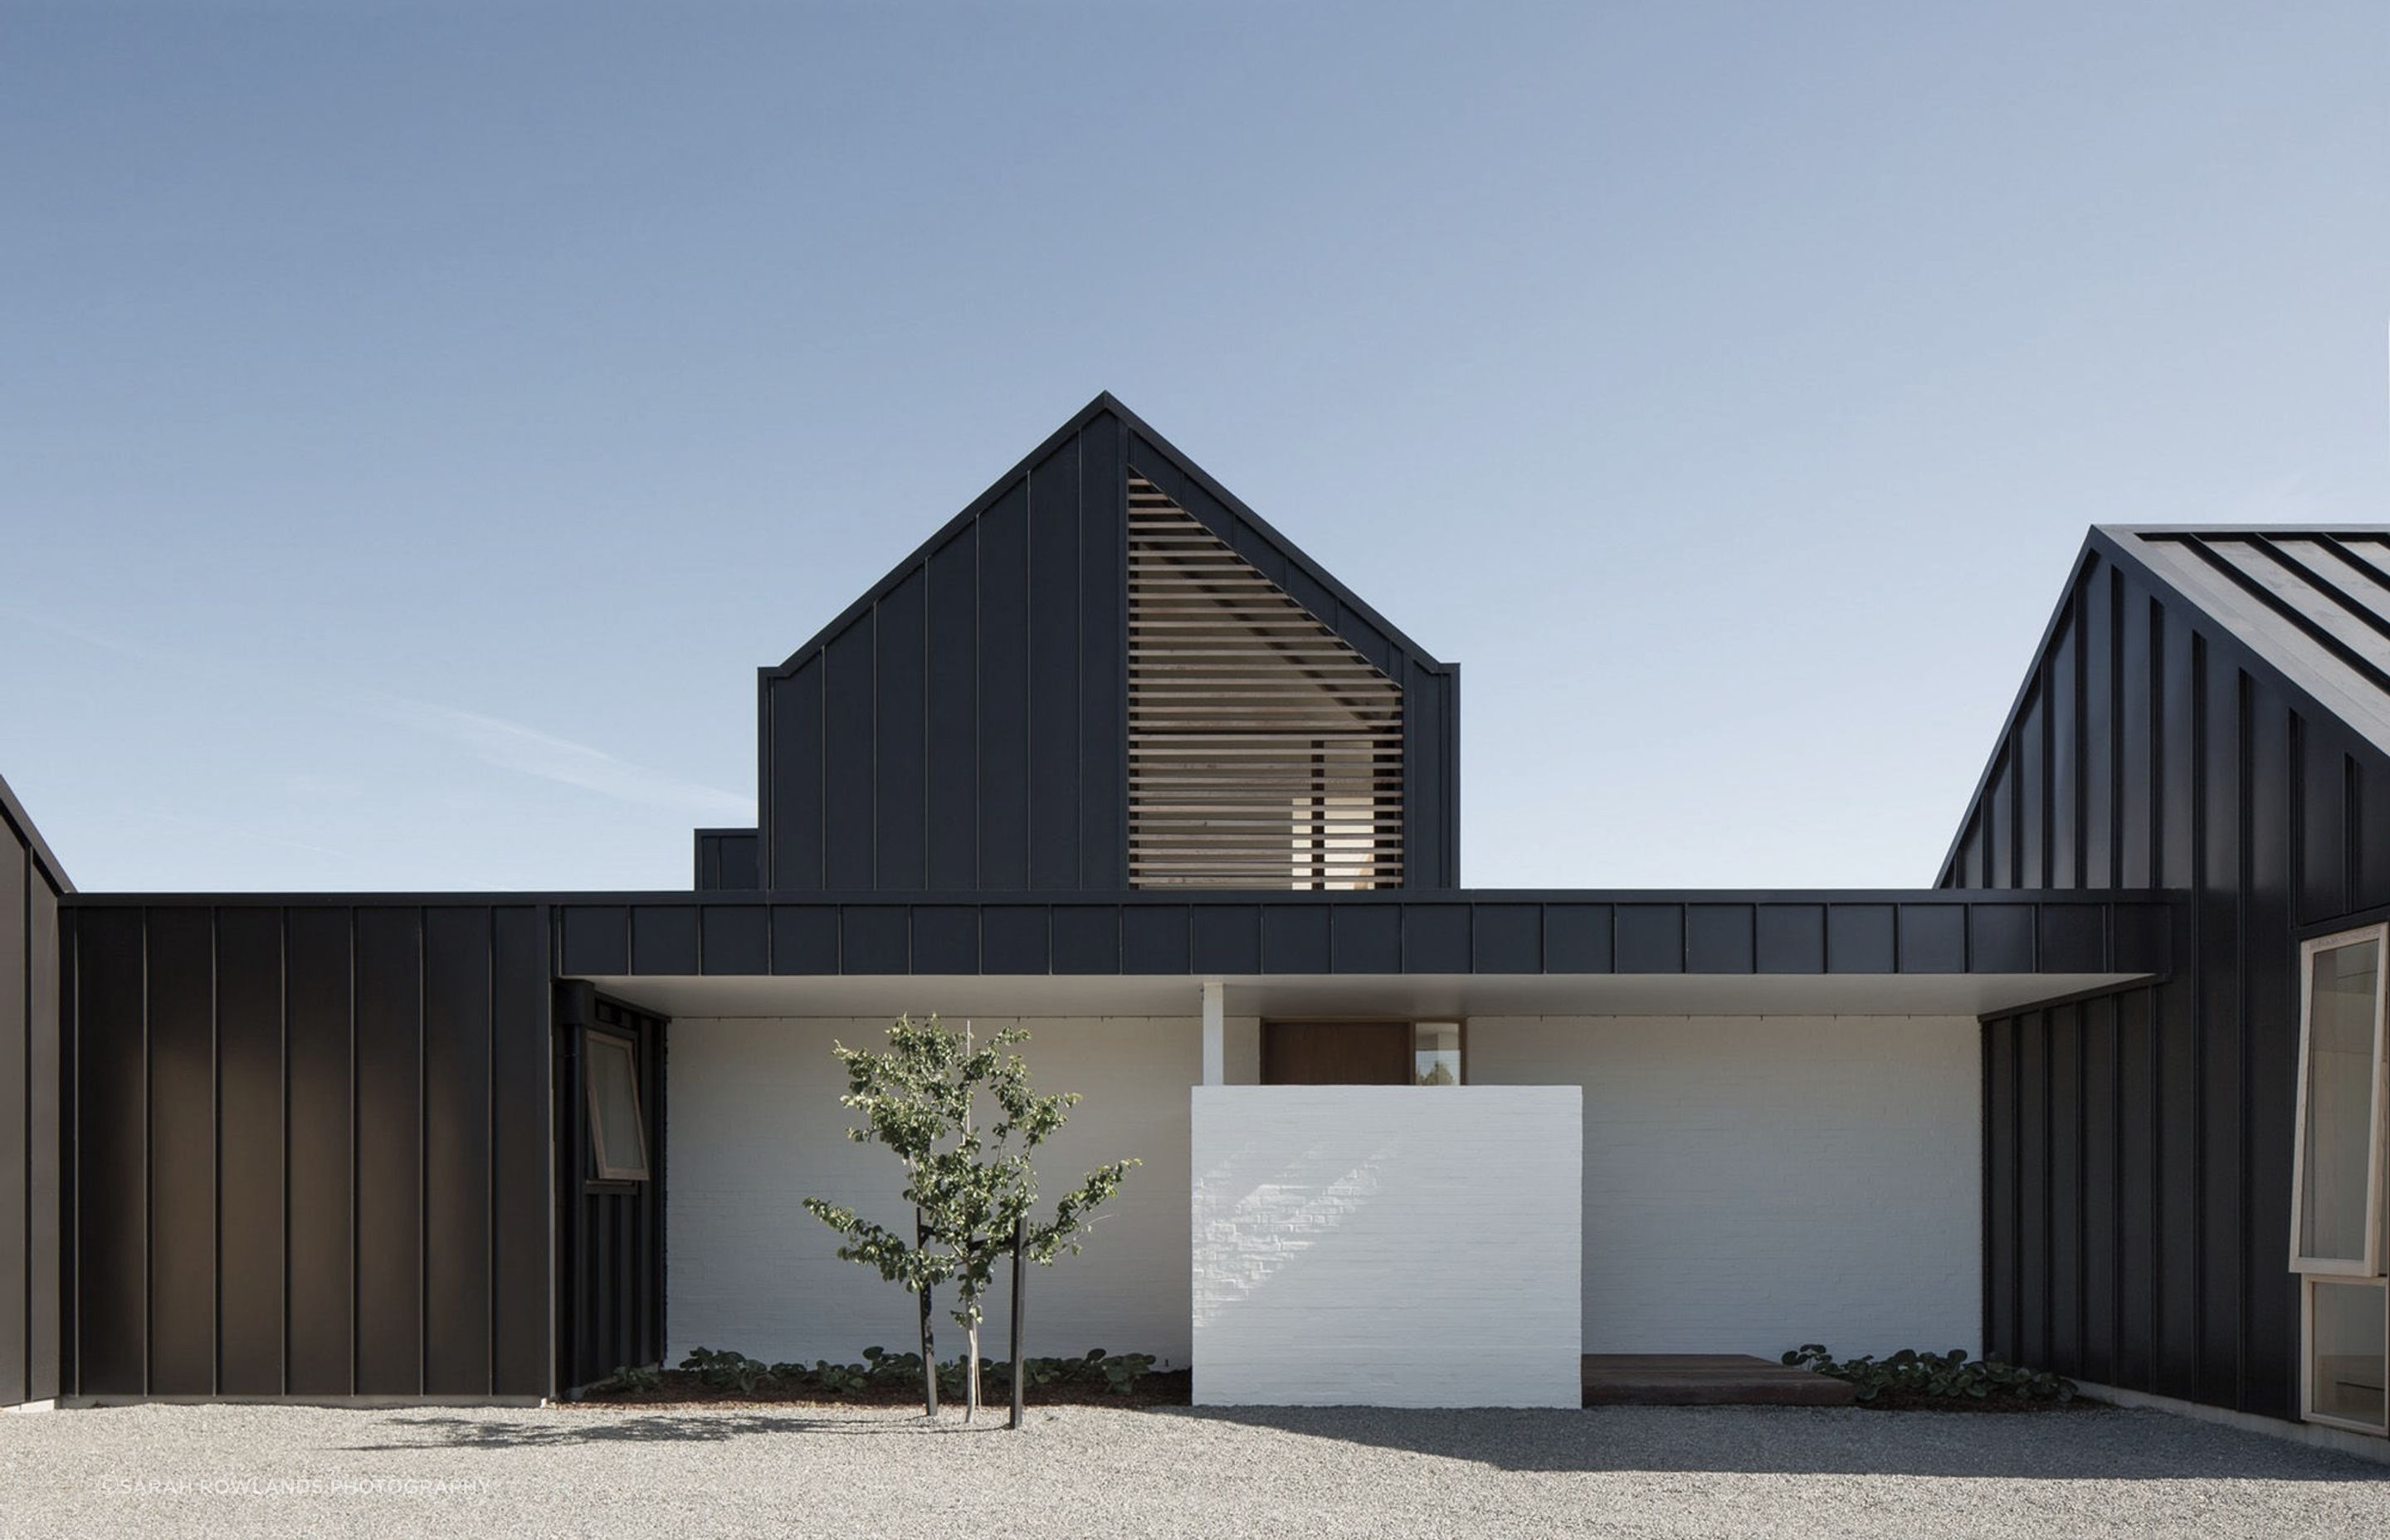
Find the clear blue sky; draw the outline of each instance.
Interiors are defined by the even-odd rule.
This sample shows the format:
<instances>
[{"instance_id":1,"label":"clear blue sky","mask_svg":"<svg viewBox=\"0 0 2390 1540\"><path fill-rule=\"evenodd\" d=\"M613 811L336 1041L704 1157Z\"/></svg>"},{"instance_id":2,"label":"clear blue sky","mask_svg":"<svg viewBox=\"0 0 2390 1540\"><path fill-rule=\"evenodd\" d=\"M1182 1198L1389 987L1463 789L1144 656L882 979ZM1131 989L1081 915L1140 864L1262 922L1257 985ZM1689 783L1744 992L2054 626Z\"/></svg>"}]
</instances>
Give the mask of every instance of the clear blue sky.
<instances>
[{"instance_id":1,"label":"clear blue sky","mask_svg":"<svg viewBox=\"0 0 2390 1540\"><path fill-rule=\"evenodd\" d=\"M2390 516L2384 324L2390 308L2390 7L2381 5L956 6L117 5L7 5L0 53L0 764L82 885L95 890L687 887L689 828L752 817L755 665L776 661L1100 388L1112 390L1425 645L1464 664L1464 878L1472 885L1920 885L1930 881L2088 523L2378 520Z\"/></svg>"}]
</instances>

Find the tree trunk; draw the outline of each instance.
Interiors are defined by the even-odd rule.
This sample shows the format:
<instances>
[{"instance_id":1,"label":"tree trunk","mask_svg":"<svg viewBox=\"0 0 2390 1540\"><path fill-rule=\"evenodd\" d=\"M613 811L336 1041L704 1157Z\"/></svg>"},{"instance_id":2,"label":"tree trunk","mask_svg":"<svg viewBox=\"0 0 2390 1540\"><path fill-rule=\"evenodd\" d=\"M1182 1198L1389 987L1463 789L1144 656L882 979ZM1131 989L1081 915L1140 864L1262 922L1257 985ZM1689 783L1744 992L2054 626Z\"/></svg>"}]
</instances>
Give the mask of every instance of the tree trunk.
<instances>
[{"instance_id":1,"label":"tree trunk","mask_svg":"<svg viewBox=\"0 0 2390 1540\"><path fill-rule=\"evenodd\" d=\"M923 1367L926 1416L934 1419L938 1413L937 1367L934 1351L932 1288L925 1282L919 1292L919 1316L920 1354ZM916 1207L916 1251L926 1251L926 1228L920 1209Z\"/></svg>"},{"instance_id":2,"label":"tree trunk","mask_svg":"<svg viewBox=\"0 0 2390 1540\"><path fill-rule=\"evenodd\" d=\"M1025 1216L1016 1216L1012 1238L1012 1290L1009 1340L1011 1362L1009 1429L1019 1430L1023 1424L1025 1402L1025 1358L1023 1341L1024 1309L1023 1297L1024 1281L1023 1251L1025 1237Z\"/></svg>"},{"instance_id":3,"label":"tree trunk","mask_svg":"<svg viewBox=\"0 0 2390 1540\"><path fill-rule=\"evenodd\" d=\"M981 1382L979 1366L979 1326L975 1318L967 1330L969 1360L966 1386L967 1404L966 1421L970 1422L981 1404Z\"/></svg>"}]
</instances>

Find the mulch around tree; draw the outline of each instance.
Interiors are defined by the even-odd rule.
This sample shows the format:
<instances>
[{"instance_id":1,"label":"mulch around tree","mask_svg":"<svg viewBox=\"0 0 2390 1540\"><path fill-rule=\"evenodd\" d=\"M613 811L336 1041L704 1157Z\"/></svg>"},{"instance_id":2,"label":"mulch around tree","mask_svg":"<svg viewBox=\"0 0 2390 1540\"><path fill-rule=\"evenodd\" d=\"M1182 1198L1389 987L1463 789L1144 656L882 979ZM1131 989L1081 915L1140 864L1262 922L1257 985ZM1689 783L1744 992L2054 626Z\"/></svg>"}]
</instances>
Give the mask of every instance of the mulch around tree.
<instances>
[{"instance_id":1,"label":"mulch around tree","mask_svg":"<svg viewBox=\"0 0 2390 1540\"><path fill-rule=\"evenodd\" d=\"M651 1390L592 1392L570 1405L597 1408L795 1406L898 1407L921 1405L919 1384L865 1387L842 1393L828 1392L806 1380L760 1385L752 1394L705 1384L693 1371L663 1370L660 1386ZM1095 1405L1134 1409L1189 1405L1191 1401L1191 1370L1154 1371L1139 1377L1128 1393L1115 1393L1100 1387L1059 1383L1030 1387L1026 1399L1028 1406ZM1009 1390L983 1381L983 1410L992 1408L1000 1415L1009 1407ZM941 1410L960 1407L962 1398L941 1393Z\"/></svg>"}]
</instances>

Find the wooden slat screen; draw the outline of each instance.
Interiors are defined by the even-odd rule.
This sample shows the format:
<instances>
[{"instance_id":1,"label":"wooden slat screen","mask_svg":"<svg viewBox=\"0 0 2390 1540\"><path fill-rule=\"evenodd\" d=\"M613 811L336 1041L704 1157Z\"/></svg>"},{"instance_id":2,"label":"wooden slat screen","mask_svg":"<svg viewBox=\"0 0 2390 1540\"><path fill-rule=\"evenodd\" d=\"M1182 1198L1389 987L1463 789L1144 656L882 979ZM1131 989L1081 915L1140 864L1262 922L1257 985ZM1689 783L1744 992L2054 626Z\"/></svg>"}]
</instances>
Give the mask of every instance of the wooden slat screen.
<instances>
[{"instance_id":1,"label":"wooden slat screen","mask_svg":"<svg viewBox=\"0 0 2390 1540\"><path fill-rule=\"evenodd\" d=\"M1365 889L1398 885L1401 877L1402 699L1399 687L1148 481L1132 474L1129 485L1130 875L1133 887Z\"/></svg>"}]
</instances>

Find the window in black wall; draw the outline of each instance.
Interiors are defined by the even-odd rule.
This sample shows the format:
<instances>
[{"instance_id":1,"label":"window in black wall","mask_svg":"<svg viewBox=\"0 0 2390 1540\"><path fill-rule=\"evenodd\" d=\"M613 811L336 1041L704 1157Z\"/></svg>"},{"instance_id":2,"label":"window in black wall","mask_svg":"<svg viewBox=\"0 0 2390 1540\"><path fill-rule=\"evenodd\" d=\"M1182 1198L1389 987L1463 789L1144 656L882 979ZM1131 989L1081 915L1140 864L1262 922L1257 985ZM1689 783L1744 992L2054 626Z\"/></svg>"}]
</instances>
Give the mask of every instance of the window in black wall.
<instances>
[{"instance_id":1,"label":"window in black wall","mask_svg":"<svg viewBox=\"0 0 2390 1540\"><path fill-rule=\"evenodd\" d=\"M636 1045L630 1039L593 1031L587 1033L585 1058L592 1152L597 1178L605 1181L645 1181L649 1175L649 1161L638 1079Z\"/></svg>"}]
</instances>

